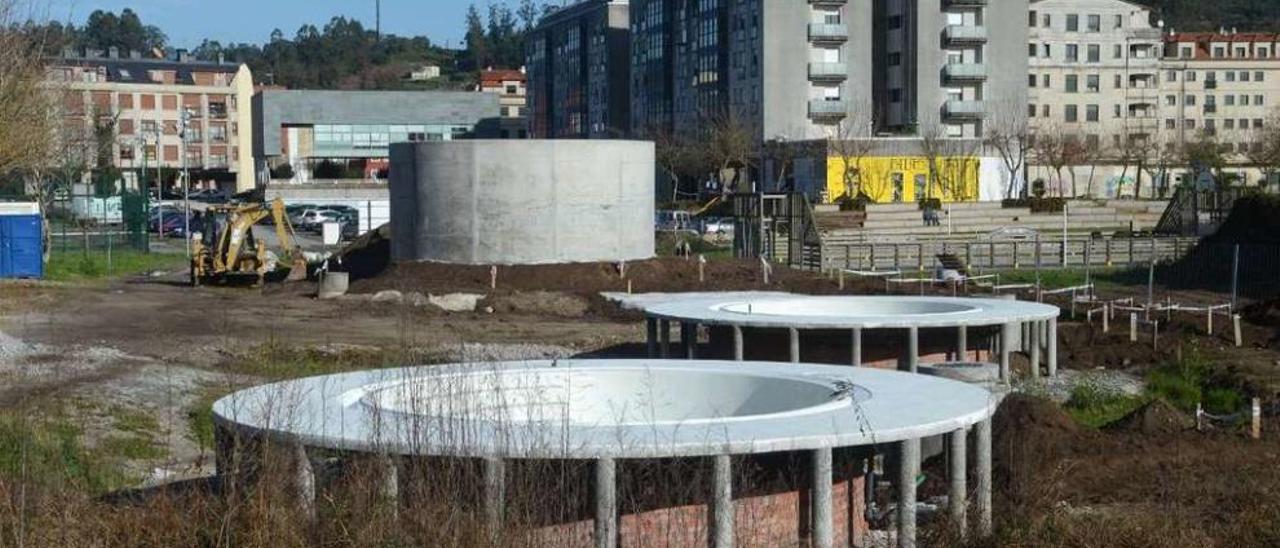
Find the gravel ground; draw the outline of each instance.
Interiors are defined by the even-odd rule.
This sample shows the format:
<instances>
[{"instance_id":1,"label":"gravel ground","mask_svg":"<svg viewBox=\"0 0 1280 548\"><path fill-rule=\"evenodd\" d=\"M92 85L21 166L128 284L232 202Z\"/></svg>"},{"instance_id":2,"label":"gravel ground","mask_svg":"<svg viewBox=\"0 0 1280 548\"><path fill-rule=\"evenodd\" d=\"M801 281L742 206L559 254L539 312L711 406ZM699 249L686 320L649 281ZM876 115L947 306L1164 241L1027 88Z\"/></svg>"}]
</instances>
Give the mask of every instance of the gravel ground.
<instances>
[{"instance_id":1,"label":"gravel ground","mask_svg":"<svg viewBox=\"0 0 1280 548\"><path fill-rule=\"evenodd\" d=\"M1060 369L1058 377L1022 380L1014 387L1014 391L1047 397L1059 403L1067 401L1075 387L1082 385L1092 385L1105 393L1118 393L1130 395L1139 395L1145 390L1145 384L1141 377L1129 372L1105 369L1083 370L1072 370Z\"/></svg>"}]
</instances>

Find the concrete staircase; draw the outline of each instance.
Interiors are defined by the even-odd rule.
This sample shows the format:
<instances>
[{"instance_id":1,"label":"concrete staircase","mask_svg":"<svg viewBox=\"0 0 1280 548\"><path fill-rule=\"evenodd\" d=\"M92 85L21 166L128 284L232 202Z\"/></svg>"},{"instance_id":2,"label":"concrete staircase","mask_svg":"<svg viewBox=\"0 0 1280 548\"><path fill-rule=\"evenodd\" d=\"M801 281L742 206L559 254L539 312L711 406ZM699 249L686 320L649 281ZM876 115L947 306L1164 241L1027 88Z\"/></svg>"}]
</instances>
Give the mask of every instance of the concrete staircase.
<instances>
[{"instance_id":1,"label":"concrete staircase","mask_svg":"<svg viewBox=\"0 0 1280 548\"><path fill-rule=\"evenodd\" d=\"M940 213L941 226L932 227L924 226L918 205L914 203L868 205L866 213L819 211L816 216L824 245L869 242L902 242L952 240L969 241L999 229L1013 227L1030 229L1049 235L1061 235L1064 216L1060 213L1031 213L1029 208L1003 208L999 202L973 202L967 203L947 204ZM1067 233L1085 236L1096 231L1108 236L1120 230L1149 230L1156 225L1167 205L1165 201L1131 201L1127 200L1093 201L1082 200L1069 203L1067 215Z\"/></svg>"}]
</instances>

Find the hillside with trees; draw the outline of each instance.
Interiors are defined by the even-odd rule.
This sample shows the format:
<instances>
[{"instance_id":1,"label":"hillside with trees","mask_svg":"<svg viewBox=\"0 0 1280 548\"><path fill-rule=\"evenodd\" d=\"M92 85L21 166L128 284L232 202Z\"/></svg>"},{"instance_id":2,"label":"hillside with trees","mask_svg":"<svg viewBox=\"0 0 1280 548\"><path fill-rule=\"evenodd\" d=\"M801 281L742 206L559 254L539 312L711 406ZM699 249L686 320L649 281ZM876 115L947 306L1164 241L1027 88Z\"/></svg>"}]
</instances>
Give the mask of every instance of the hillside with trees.
<instances>
[{"instance_id":1,"label":"hillside with trees","mask_svg":"<svg viewBox=\"0 0 1280 548\"><path fill-rule=\"evenodd\" d=\"M1165 28L1181 32L1227 30L1280 32L1280 0L1142 0L1138 3L1150 5L1165 22Z\"/></svg>"},{"instance_id":2,"label":"hillside with trees","mask_svg":"<svg viewBox=\"0 0 1280 548\"><path fill-rule=\"evenodd\" d=\"M445 48L425 36L405 37L379 33L355 19L337 16L322 26L303 25L290 37L277 28L263 44L222 42L211 36L191 51L196 58L206 60L223 59L245 63L253 70L257 83L297 89L464 89L473 86L476 72L486 67L518 67L523 65L525 35L552 6L529 0L519 0L514 9L505 4L489 4L483 14L473 3L462 22L467 30L463 50ZM52 22L45 24L26 23L27 35L38 37L48 55L57 55L65 46L105 50L110 47L162 54L170 46L162 29L144 23L138 13L127 8L118 13L101 10L94 11L82 26ZM442 77L424 82L409 82L403 77L423 64L440 66Z\"/></svg>"}]
</instances>

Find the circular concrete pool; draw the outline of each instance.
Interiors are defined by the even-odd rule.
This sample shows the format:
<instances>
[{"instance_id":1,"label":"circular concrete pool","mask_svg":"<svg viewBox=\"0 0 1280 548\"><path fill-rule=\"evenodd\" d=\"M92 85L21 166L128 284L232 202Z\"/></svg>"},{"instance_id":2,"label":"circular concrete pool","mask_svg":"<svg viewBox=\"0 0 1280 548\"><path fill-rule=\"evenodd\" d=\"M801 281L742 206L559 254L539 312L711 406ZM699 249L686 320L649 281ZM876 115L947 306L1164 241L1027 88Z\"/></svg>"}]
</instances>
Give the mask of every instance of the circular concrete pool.
<instances>
[{"instance_id":1,"label":"circular concrete pool","mask_svg":"<svg viewBox=\"0 0 1280 548\"><path fill-rule=\"evenodd\" d=\"M653 317L702 323L709 325L738 325L762 327L792 327L808 329L922 327L945 327L967 325L994 325L1012 322L1038 321L1056 317L1059 311L1057 307L1033 302L980 298L895 296L816 296L792 295L729 300L712 298L676 299L645 307L645 313Z\"/></svg>"}]
</instances>

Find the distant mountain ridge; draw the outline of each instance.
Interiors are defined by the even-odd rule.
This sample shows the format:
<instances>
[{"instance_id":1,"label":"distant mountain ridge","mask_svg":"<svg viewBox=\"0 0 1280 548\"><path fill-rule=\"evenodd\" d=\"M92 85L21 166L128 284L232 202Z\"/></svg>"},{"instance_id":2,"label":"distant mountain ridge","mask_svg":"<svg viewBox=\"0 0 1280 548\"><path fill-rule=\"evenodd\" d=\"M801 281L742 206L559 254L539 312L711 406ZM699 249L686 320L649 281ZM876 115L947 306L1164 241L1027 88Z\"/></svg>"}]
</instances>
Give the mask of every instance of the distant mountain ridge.
<instances>
[{"instance_id":1,"label":"distant mountain ridge","mask_svg":"<svg viewBox=\"0 0 1280 548\"><path fill-rule=\"evenodd\" d=\"M1242 32L1280 32L1280 0L1139 0L1135 3L1149 5L1165 23L1165 29L1180 32L1231 30Z\"/></svg>"}]
</instances>

